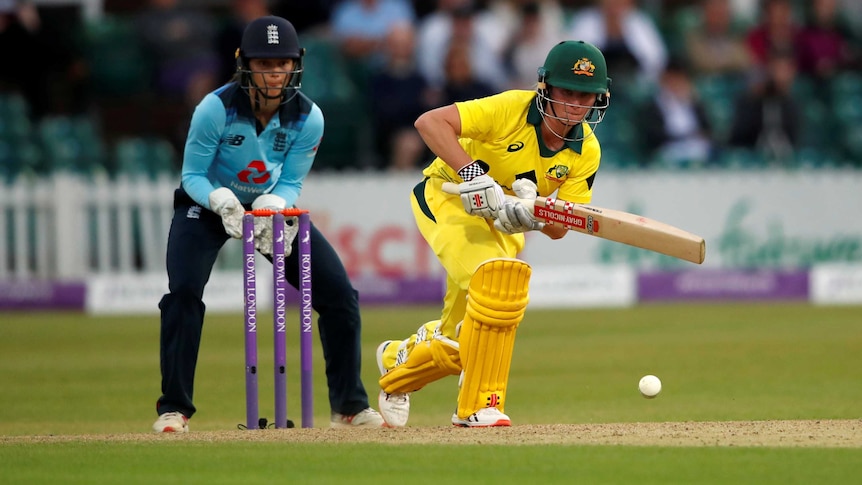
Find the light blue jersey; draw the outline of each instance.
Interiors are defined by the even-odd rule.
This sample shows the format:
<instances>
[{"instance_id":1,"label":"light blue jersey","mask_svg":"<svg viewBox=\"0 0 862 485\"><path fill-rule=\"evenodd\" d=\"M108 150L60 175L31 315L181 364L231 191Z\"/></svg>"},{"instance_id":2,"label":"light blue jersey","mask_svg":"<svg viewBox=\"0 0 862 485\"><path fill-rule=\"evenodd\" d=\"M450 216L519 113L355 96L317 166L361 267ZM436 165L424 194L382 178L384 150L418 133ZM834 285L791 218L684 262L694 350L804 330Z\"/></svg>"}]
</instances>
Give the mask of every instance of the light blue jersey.
<instances>
[{"instance_id":1,"label":"light blue jersey","mask_svg":"<svg viewBox=\"0 0 862 485\"><path fill-rule=\"evenodd\" d=\"M259 130L248 96L237 83L230 83L210 93L198 104L192 117L185 148L182 169L182 186L194 202L210 210L209 193L220 187L228 187L243 204L249 204L262 194L270 193L283 198L288 207L294 205L301 191L303 182L310 170L323 134L324 124L323 114L317 105L301 93L282 106L266 127Z\"/></svg>"}]
</instances>

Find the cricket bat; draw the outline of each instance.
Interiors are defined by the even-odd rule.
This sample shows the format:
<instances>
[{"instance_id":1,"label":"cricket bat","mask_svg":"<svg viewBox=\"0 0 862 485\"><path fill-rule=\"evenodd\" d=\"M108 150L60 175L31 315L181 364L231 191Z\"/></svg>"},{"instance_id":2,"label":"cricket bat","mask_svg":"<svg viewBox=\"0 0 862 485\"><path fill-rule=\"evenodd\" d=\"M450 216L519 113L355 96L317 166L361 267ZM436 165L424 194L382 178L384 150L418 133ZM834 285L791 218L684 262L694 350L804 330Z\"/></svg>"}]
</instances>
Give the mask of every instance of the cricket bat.
<instances>
[{"instance_id":1,"label":"cricket bat","mask_svg":"<svg viewBox=\"0 0 862 485\"><path fill-rule=\"evenodd\" d=\"M648 250L698 264L704 263L705 255L705 240L701 237L668 224L627 212L574 203L549 197L539 197L535 200L523 199L508 195L506 196L517 200L530 210L536 219L549 224L562 226L570 230ZM450 182L444 182L443 191L452 194L459 194L458 185Z\"/></svg>"}]
</instances>

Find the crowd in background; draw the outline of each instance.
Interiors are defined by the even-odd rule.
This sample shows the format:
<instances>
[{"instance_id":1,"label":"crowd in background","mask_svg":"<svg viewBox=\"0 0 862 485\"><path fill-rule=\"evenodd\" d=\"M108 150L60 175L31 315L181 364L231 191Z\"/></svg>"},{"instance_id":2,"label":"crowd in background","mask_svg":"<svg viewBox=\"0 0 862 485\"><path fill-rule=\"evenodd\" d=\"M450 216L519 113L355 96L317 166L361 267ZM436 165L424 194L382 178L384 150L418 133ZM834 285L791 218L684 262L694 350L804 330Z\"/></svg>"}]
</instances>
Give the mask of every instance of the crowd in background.
<instances>
[{"instance_id":1,"label":"crowd in background","mask_svg":"<svg viewBox=\"0 0 862 485\"><path fill-rule=\"evenodd\" d=\"M247 21L272 12L293 21L307 50L302 90L323 108L328 125L315 170L414 170L430 162L430 155L411 124L424 110L509 89L535 89L537 70L551 46L564 39L580 39L596 44L605 54L612 83L610 110L597 132L603 147L603 165L622 167L670 167L796 165L862 164L862 2L851 0L423 0L105 0L103 17L89 22L77 12L15 0L0 0L0 48L6 57L0 72L0 163L20 165L27 155L34 170L49 170L65 155L72 167L85 168L95 160L117 171L115 158L133 152L128 138L156 139L171 150L135 152L140 165L154 164L154 153L166 153L175 171L179 166L185 131L192 109L205 94L228 80L235 69L234 52ZM82 142L82 131L92 137Z\"/></svg>"}]
</instances>

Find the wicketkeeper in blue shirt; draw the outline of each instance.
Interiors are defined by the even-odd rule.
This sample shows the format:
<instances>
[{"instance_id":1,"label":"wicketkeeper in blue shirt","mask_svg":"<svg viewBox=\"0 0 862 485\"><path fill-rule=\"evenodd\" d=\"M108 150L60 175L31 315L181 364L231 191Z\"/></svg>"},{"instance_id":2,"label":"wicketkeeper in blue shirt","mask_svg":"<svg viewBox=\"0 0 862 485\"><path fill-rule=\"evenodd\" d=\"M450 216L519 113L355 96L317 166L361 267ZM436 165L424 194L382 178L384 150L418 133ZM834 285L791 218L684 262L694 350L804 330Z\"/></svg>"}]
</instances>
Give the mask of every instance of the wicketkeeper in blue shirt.
<instances>
[{"instance_id":1,"label":"wicketkeeper in blue shirt","mask_svg":"<svg viewBox=\"0 0 862 485\"><path fill-rule=\"evenodd\" d=\"M291 23L281 17L267 16L252 21L245 30L237 54L237 70L230 82L205 96L193 113L184 152L181 184L174 195L174 212L167 247L168 292L161 300L161 396L157 402L158 419L153 426L155 432L185 432L196 409L193 402L195 372L205 312L202 295L219 252L229 238L241 238L243 212L248 209L290 207L295 204L313 162L324 131L324 117L318 106L300 91L304 50ZM361 359L361 320L357 294L338 255L320 232L311 225L313 305L319 316L318 329L325 357L332 427L382 427L385 421L369 404L367 394L360 377ZM272 218L258 218L255 223L256 249L272 260ZM296 288L298 284L297 223L286 227L286 236L292 239L286 265L287 281Z\"/></svg>"}]
</instances>

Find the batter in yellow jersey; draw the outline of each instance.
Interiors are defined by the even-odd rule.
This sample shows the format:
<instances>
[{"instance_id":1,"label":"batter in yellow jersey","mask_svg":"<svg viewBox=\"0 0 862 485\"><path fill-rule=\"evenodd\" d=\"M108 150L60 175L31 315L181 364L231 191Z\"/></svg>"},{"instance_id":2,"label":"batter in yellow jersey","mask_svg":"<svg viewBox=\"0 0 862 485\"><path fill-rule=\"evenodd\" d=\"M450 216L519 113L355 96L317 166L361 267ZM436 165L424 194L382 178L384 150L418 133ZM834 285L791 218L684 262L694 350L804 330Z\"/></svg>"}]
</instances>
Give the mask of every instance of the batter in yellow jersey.
<instances>
[{"instance_id":1,"label":"batter in yellow jersey","mask_svg":"<svg viewBox=\"0 0 862 485\"><path fill-rule=\"evenodd\" d=\"M402 340L387 340L378 346L377 359L381 373L379 403L382 415L390 427L406 426L411 393L445 376L459 375L457 408L452 418L453 425L467 427L509 426L512 420L505 414L506 388L516 331L526 309L531 268L517 257L525 245L525 231L539 231L556 240L568 233L564 227L542 224L521 204L505 197L504 193L530 199L555 193L561 199L579 203L590 203L594 178L599 166L601 148L592 128L600 122L608 105L610 85L604 55L593 45L579 41L564 41L552 48L538 74L537 91L512 90L481 99L460 102L426 112L414 124L430 150L438 157L422 172L425 177L413 190L411 202L417 226L447 273L446 290L440 319L425 323L412 335ZM460 184L456 195L443 192L444 181Z\"/></svg>"}]
</instances>

